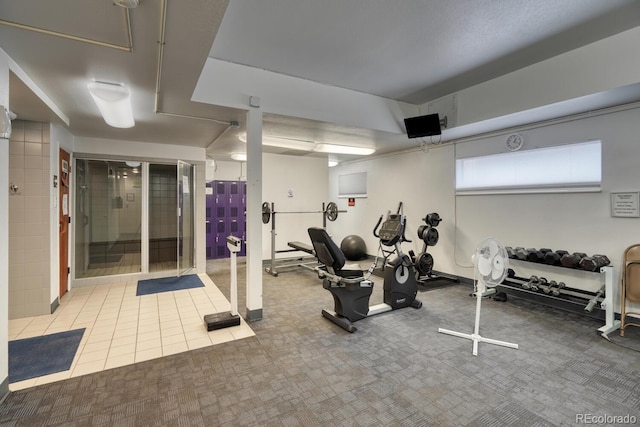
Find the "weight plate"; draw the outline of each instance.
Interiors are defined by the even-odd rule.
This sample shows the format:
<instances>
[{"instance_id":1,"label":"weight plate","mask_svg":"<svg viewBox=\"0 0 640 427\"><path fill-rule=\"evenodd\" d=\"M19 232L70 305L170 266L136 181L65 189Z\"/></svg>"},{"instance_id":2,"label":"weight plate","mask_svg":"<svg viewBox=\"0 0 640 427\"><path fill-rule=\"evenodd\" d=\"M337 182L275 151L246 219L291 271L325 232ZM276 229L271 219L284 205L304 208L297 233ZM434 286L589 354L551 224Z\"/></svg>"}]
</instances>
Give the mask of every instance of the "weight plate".
<instances>
[{"instance_id":1,"label":"weight plate","mask_svg":"<svg viewBox=\"0 0 640 427\"><path fill-rule=\"evenodd\" d=\"M423 253L418 256L416 268L421 275L426 275L430 274L433 268L434 262L432 255L428 253Z\"/></svg>"},{"instance_id":2,"label":"weight plate","mask_svg":"<svg viewBox=\"0 0 640 427\"><path fill-rule=\"evenodd\" d=\"M429 227L426 225L420 225L417 231L418 236L421 241L423 239L424 231Z\"/></svg>"},{"instance_id":3,"label":"weight plate","mask_svg":"<svg viewBox=\"0 0 640 427\"><path fill-rule=\"evenodd\" d=\"M338 208L336 203L335 202L331 202L327 205L325 213L329 221L335 221L338 217Z\"/></svg>"},{"instance_id":4,"label":"weight plate","mask_svg":"<svg viewBox=\"0 0 640 427\"><path fill-rule=\"evenodd\" d=\"M268 202L263 202L262 207L262 222L265 224L269 223L271 216L271 210L270 206Z\"/></svg>"},{"instance_id":5,"label":"weight plate","mask_svg":"<svg viewBox=\"0 0 640 427\"><path fill-rule=\"evenodd\" d=\"M437 227L442 220L438 213L433 212L435 213L429 213L424 220L429 225L433 227Z\"/></svg>"},{"instance_id":6,"label":"weight plate","mask_svg":"<svg viewBox=\"0 0 640 427\"><path fill-rule=\"evenodd\" d=\"M423 241L429 246L434 246L438 243L439 237L439 233L437 229L430 227L423 233Z\"/></svg>"}]
</instances>

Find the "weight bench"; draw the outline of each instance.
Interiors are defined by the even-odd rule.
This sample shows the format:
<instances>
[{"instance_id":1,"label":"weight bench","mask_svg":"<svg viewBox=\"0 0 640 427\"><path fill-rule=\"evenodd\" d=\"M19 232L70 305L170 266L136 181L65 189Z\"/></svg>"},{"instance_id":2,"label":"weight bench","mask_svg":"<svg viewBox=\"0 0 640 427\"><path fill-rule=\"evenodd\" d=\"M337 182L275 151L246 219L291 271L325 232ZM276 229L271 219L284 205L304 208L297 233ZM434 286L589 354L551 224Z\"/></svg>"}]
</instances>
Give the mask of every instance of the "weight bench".
<instances>
[{"instance_id":1,"label":"weight bench","mask_svg":"<svg viewBox=\"0 0 640 427\"><path fill-rule=\"evenodd\" d=\"M297 250L300 251L308 253L312 255L314 255L314 251L312 246L308 244L302 242L296 241L291 241L293 242L288 242L288 246Z\"/></svg>"},{"instance_id":2,"label":"weight bench","mask_svg":"<svg viewBox=\"0 0 640 427\"><path fill-rule=\"evenodd\" d=\"M293 241L286 244L292 249L287 249L272 251L272 257L270 266L265 268L265 271L277 277L279 272L275 269L286 269L292 267L301 267L309 270L313 270L317 264L314 251L312 246L303 242L297 241ZM315 258L309 258L308 256L291 258L287 258L276 260L275 255L277 253L292 253L294 252L303 252L311 255Z\"/></svg>"}]
</instances>

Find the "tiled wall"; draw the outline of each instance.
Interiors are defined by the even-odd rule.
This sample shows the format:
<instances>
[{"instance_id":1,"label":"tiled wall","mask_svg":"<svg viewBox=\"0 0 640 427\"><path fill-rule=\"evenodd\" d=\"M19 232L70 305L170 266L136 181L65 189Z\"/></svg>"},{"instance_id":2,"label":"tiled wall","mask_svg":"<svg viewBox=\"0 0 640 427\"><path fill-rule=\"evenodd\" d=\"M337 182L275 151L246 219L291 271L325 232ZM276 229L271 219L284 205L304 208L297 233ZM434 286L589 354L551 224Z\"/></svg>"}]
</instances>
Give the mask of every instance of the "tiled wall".
<instances>
[{"instance_id":1,"label":"tiled wall","mask_svg":"<svg viewBox=\"0 0 640 427\"><path fill-rule=\"evenodd\" d=\"M49 248L50 236L50 162L49 123L43 123L17 120L12 122L12 131L9 150L9 181L19 188L17 192L10 191L9 200L9 319L13 319L38 315L50 314L50 252Z\"/></svg>"},{"instance_id":2,"label":"tiled wall","mask_svg":"<svg viewBox=\"0 0 640 427\"><path fill-rule=\"evenodd\" d=\"M152 165L150 173L150 201L149 210L150 214L149 231L150 239L177 238L177 198L176 167L172 165Z\"/></svg>"}]
</instances>

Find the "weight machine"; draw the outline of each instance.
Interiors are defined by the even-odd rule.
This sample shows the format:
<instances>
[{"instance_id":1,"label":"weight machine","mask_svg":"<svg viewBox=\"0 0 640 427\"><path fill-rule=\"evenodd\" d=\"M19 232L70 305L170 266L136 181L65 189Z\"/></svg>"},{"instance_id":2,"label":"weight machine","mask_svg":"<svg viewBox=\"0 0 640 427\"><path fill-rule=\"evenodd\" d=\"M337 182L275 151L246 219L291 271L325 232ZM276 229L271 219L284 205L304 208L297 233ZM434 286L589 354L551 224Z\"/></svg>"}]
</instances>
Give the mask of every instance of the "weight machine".
<instances>
[{"instance_id":1,"label":"weight machine","mask_svg":"<svg viewBox=\"0 0 640 427\"><path fill-rule=\"evenodd\" d=\"M262 205L262 221L265 225L271 222L271 256L269 266L265 268L265 271L275 277L279 274L276 267L276 254L280 253L299 252L304 252L310 255L314 255L312 246L303 242L295 241L287 243L291 249L276 250L276 214L323 214L323 229L326 229L327 221L336 221L340 212L345 214L346 210L339 210L335 202L329 202L328 204L322 203L322 210L314 211L275 211L275 203L264 202ZM301 267L313 270L310 264L316 264L315 261L303 262L306 256L297 258L295 262L283 263L277 265L281 269L292 267Z\"/></svg>"}]
</instances>

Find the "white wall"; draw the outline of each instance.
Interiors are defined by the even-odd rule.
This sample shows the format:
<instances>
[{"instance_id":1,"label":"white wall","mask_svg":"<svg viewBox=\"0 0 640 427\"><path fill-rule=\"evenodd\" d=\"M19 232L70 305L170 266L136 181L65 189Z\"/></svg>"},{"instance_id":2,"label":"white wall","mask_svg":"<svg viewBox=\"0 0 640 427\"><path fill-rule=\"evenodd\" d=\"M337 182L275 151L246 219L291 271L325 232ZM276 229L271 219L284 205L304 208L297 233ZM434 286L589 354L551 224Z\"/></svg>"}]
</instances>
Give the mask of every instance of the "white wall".
<instances>
[{"instance_id":1,"label":"white wall","mask_svg":"<svg viewBox=\"0 0 640 427\"><path fill-rule=\"evenodd\" d=\"M356 200L356 207L348 208L344 200L338 205L351 211L329 227L336 241L349 233L360 234L367 243L368 253L375 254L377 244L371 230L380 214L387 210L395 210L399 200L404 201L408 224L407 238L416 238L416 230L425 214L432 211L438 211L444 220L439 226L440 242L428 251L434 255L436 270L473 278L470 257L477 244L486 237L495 237L512 246L537 247L606 254L614 266L614 283L618 285L622 253L629 245L640 242L640 218L614 218L610 216L610 192L640 191L640 168L636 167L640 154L640 107L587 118L531 128L520 132L525 138L525 149L599 139L603 142L603 174L602 193L496 195L454 196L454 158L504 152L504 141L508 133L461 143L432 147L425 154L420 151L368 160L335 167L330 170L330 197L337 197L337 176L367 170L369 177L369 198ZM513 264L520 275L538 274L552 279L565 281L568 286L594 290L601 284L598 275L517 262ZM420 244L405 244L405 249L419 249Z\"/></svg>"},{"instance_id":2,"label":"white wall","mask_svg":"<svg viewBox=\"0 0 640 427\"><path fill-rule=\"evenodd\" d=\"M207 163L207 181L218 180L237 181L243 178L242 180L246 180L246 169L247 165L246 162L230 161L215 161L215 167L212 161L208 160Z\"/></svg>"},{"instance_id":3,"label":"white wall","mask_svg":"<svg viewBox=\"0 0 640 427\"><path fill-rule=\"evenodd\" d=\"M250 96L259 97L262 112L305 118L348 126L398 133L404 132L403 118L417 115L418 108L414 105L339 87L315 82L301 78L280 74L270 71L211 58L207 58L192 97L194 101L243 109L247 107Z\"/></svg>"},{"instance_id":4,"label":"white wall","mask_svg":"<svg viewBox=\"0 0 640 427\"><path fill-rule=\"evenodd\" d=\"M428 152L420 151L397 155L391 155L334 167L330 169L330 198L337 199L338 179L340 175L367 171L368 198L357 198L355 207L348 207L348 199L338 199L339 209L347 209L346 213L328 227L338 245L346 235L355 234L363 238L367 246L367 253L375 255L378 249L378 241L373 234L373 229L381 214L386 216L389 211L395 213L400 202L403 202L403 211L407 219L406 237L414 241L403 246L405 252L412 249L417 253L422 247L422 242L417 240L417 228L423 223L421 219L431 212L438 212L443 219L438 228L441 236L440 241L430 252L434 254L437 269L443 271L452 271L454 266L448 256L437 256L438 252L450 253L453 249L452 242L444 237L449 234L453 234L453 173L450 166L453 158L453 148L449 145L437 147L431 147Z\"/></svg>"},{"instance_id":5,"label":"white wall","mask_svg":"<svg viewBox=\"0 0 640 427\"><path fill-rule=\"evenodd\" d=\"M640 55L637 54L640 43L640 26L598 41L588 45L466 89L457 93L457 127L518 112L607 91L638 83L640 72ZM421 109L427 111L426 105Z\"/></svg>"},{"instance_id":6,"label":"white wall","mask_svg":"<svg viewBox=\"0 0 640 427\"><path fill-rule=\"evenodd\" d=\"M75 152L89 154L97 154L113 156L122 156L148 158L167 159L189 161L206 161L205 148L166 144L159 144L151 142L125 141L93 138L79 137L74 137L74 144Z\"/></svg>"},{"instance_id":7,"label":"white wall","mask_svg":"<svg viewBox=\"0 0 640 427\"><path fill-rule=\"evenodd\" d=\"M336 197L330 199L327 184L329 178L327 158L319 157L289 156L264 153L263 158L263 201L275 204L275 211L321 211L323 202L337 201ZM276 214L276 250L289 249L286 242L293 241L299 241L310 243L307 228L314 226L322 227L322 214L317 213L309 214ZM271 259L271 223L262 226L263 234L263 242L262 259ZM277 257L289 257L293 254L282 253ZM293 190L293 197L288 197L288 190ZM338 222L343 219L339 215Z\"/></svg>"}]
</instances>

